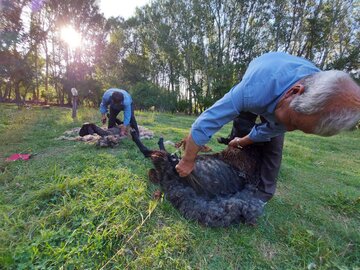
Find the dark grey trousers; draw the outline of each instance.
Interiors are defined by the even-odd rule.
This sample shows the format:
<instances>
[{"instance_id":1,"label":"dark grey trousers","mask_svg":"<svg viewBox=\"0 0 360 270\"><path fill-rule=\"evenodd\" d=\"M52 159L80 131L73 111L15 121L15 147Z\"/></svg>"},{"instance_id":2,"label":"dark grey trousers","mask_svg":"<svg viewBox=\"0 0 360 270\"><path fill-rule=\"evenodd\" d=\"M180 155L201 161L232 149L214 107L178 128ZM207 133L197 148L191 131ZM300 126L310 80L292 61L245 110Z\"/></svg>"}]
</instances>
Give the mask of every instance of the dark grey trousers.
<instances>
[{"instance_id":1,"label":"dark grey trousers","mask_svg":"<svg viewBox=\"0 0 360 270\"><path fill-rule=\"evenodd\" d=\"M110 112L108 116L109 119L108 124L108 128L112 128L113 127L117 124L121 124L122 122L118 119L117 118L118 114L124 109L119 110L113 109L110 105ZM130 126L136 131L138 135L140 135L136 119L135 120L134 107L132 103L131 105L131 111Z\"/></svg>"},{"instance_id":2,"label":"dark grey trousers","mask_svg":"<svg viewBox=\"0 0 360 270\"><path fill-rule=\"evenodd\" d=\"M273 138L268 142L262 143L261 152L261 164L260 181L258 185L258 190L257 197L264 201L270 200L273 196L275 192L276 188L276 184L277 178L281 164L284 138L284 134ZM233 126L230 137L242 137L247 135L250 131L254 125L257 117L258 116L254 114L249 112L242 112L238 117L234 119ZM264 123L265 119L261 118Z\"/></svg>"}]
</instances>

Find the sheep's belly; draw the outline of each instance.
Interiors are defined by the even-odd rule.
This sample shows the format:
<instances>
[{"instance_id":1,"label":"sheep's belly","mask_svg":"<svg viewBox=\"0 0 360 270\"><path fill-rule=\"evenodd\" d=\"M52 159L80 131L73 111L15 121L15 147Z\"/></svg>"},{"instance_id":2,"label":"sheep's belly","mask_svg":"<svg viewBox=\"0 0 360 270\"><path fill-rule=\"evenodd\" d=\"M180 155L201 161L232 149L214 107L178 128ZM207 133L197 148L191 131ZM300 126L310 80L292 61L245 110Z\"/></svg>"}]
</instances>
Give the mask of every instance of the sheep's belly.
<instances>
[{"instance_id":1,"label":"sheep's belly","mask_svg":"<svg viewBox=\"0 0 360 270\"><path fill-rule=\"evenodd\" d=\"M205 157L200 157L196 160L195 169L192 175L189 180L190 183L194 188L198 194L217 195L226 195L233 194L242 190L246 183L246 173L238 170L228 164L217 158L209 156L203 156Z\"/></svg>"}]
</instances>

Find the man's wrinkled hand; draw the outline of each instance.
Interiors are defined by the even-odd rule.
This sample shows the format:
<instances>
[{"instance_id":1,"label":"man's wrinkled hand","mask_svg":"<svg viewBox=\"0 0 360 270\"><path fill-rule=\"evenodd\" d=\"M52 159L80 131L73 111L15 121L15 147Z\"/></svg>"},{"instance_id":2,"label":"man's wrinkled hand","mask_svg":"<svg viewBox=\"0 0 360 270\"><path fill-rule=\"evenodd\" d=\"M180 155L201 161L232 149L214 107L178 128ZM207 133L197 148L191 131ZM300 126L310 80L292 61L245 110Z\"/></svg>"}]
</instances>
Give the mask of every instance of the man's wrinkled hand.
<instances>
[{"instance_id":1,"label":"man's wrinkled hand","mask_svg":"<svg viewBox=\"0 0 360 270\"><path fill-rule=\"evenodd\" d=\"M126 136L127 134L127 130L126 126L122 125L120 125L120 136Z\"/></svg>"},{"instance_id":2,"label":"man's wrinkled hand","mask_svg":"<svg viewBox=\"0 0 360 270\"><path fill-rule=\"evenodd\" d=\"M182 158L178 164L177 164L175 168L178 173L180 177L185 177L189 175L193 170L194 169L195 161L188 161L183 159Z\"/></svg>"},{"instance_id":3,"label":"man's wrinkled hand","mask_svg":"<svg viewBox=\"0 0 360 270\"><path fill-rule=\"evenodd\" d=\"M234 138L234 139L230 141L228 145L231 147L238 148L242 149L240 148L242 148L241 141L242 143L241 138L237 137Z\"/></svg>"}]
</instances>

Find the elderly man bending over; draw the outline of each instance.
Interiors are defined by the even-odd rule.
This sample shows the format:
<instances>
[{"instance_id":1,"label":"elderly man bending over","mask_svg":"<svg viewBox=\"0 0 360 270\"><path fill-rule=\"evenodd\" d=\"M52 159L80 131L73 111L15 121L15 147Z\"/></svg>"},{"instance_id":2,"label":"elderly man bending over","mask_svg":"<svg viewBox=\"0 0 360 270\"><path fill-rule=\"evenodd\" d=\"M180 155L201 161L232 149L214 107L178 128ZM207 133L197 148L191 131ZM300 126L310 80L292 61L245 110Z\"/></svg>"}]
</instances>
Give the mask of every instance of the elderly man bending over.
<instances>
[{"instance_id":1,"label":"elderly man bending over","mask_svg":"<svg viewBox=\"0 0 360 270\"><path fill-rule=\"evenodd\" d=\"M194 168L194 161L201 146L206 144L210 139L222 126L235 119L233 129L246 130L229 142L229 146L241 148L254 143L263 142L260 180L256 197L265 203L274 195L276 187L276 179L281 162L284 135L286 131L300 130L306 133L316 134L322 136L330 136L354 127L360 119L360 87L349 75L341 71L321 71L312 63L302 58L279 52L275 52L262 55L251 62L241 82L233 87L227 94L199 116L193 124L186 141L186 147L184 156L175 168L181 177L189 175ZM261 123L254 123L257 116L261 118Z\"/></svg>"}]
</instances>

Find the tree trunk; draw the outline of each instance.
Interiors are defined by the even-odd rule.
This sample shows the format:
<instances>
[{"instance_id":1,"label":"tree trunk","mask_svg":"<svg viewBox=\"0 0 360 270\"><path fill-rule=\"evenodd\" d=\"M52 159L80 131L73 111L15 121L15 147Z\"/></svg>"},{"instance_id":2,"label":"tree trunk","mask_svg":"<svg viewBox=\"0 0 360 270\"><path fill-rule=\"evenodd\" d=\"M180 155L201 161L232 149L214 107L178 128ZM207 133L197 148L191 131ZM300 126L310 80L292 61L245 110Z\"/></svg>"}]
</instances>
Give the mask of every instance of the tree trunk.
<instances>
[{"instance_id":1,"label":"tree trunk","mask_svg":"<svg viewBox=\"0 0 360 270\"><path fill-rule=\"evenodd\" d=\"M3 100L3 93L2 88L3 84L0 80L0 102L4 101Z\"/></svg>"},{"instance_id":2,"label":"tree trunk","mask_svg":"<svg viewBox=\"0 0 360 270\"><path fill-rule=\"evenodd\" d=\"M22 81L17 80L15 83L15 88L14 86L15 94L15 101L17 104L21 103L20 88L20 82Z\"/></svg>"},{"instance_id":3,"label":"tree trunk","mask_svg":"<svg viewBox=\"0 0 360 270\"><path fill-rule=\"evenodd\" d=\"M4 94L3 99L10 99L11 93L11 81L8 81L6 84L5 90Z\"/></svg>"},{"instance_id":4,"label":"tree trunk","mask_svg":"<svg viewBox=\"0 0 360 270\"><path fill-rule=\"evenodd\" d=\"M38 53L37 44L35 44L35 71L36 77L35 75L36 84L33 96L33 100L39 100L40 95L39 82L39 74L40 72L38 70Z\"/></svg>"},{"instance_id":5,"label":"tree trunk","mask_svg":"<svg viewBox=\"0 0 360 270\"><path fill-rule=\"evenodd\" d=\"M44 43L45 55L45 92L47 96L48 93L48 85L49 69L49 60L48 47L46 39Z\"/></svg>"}]
</instances>

